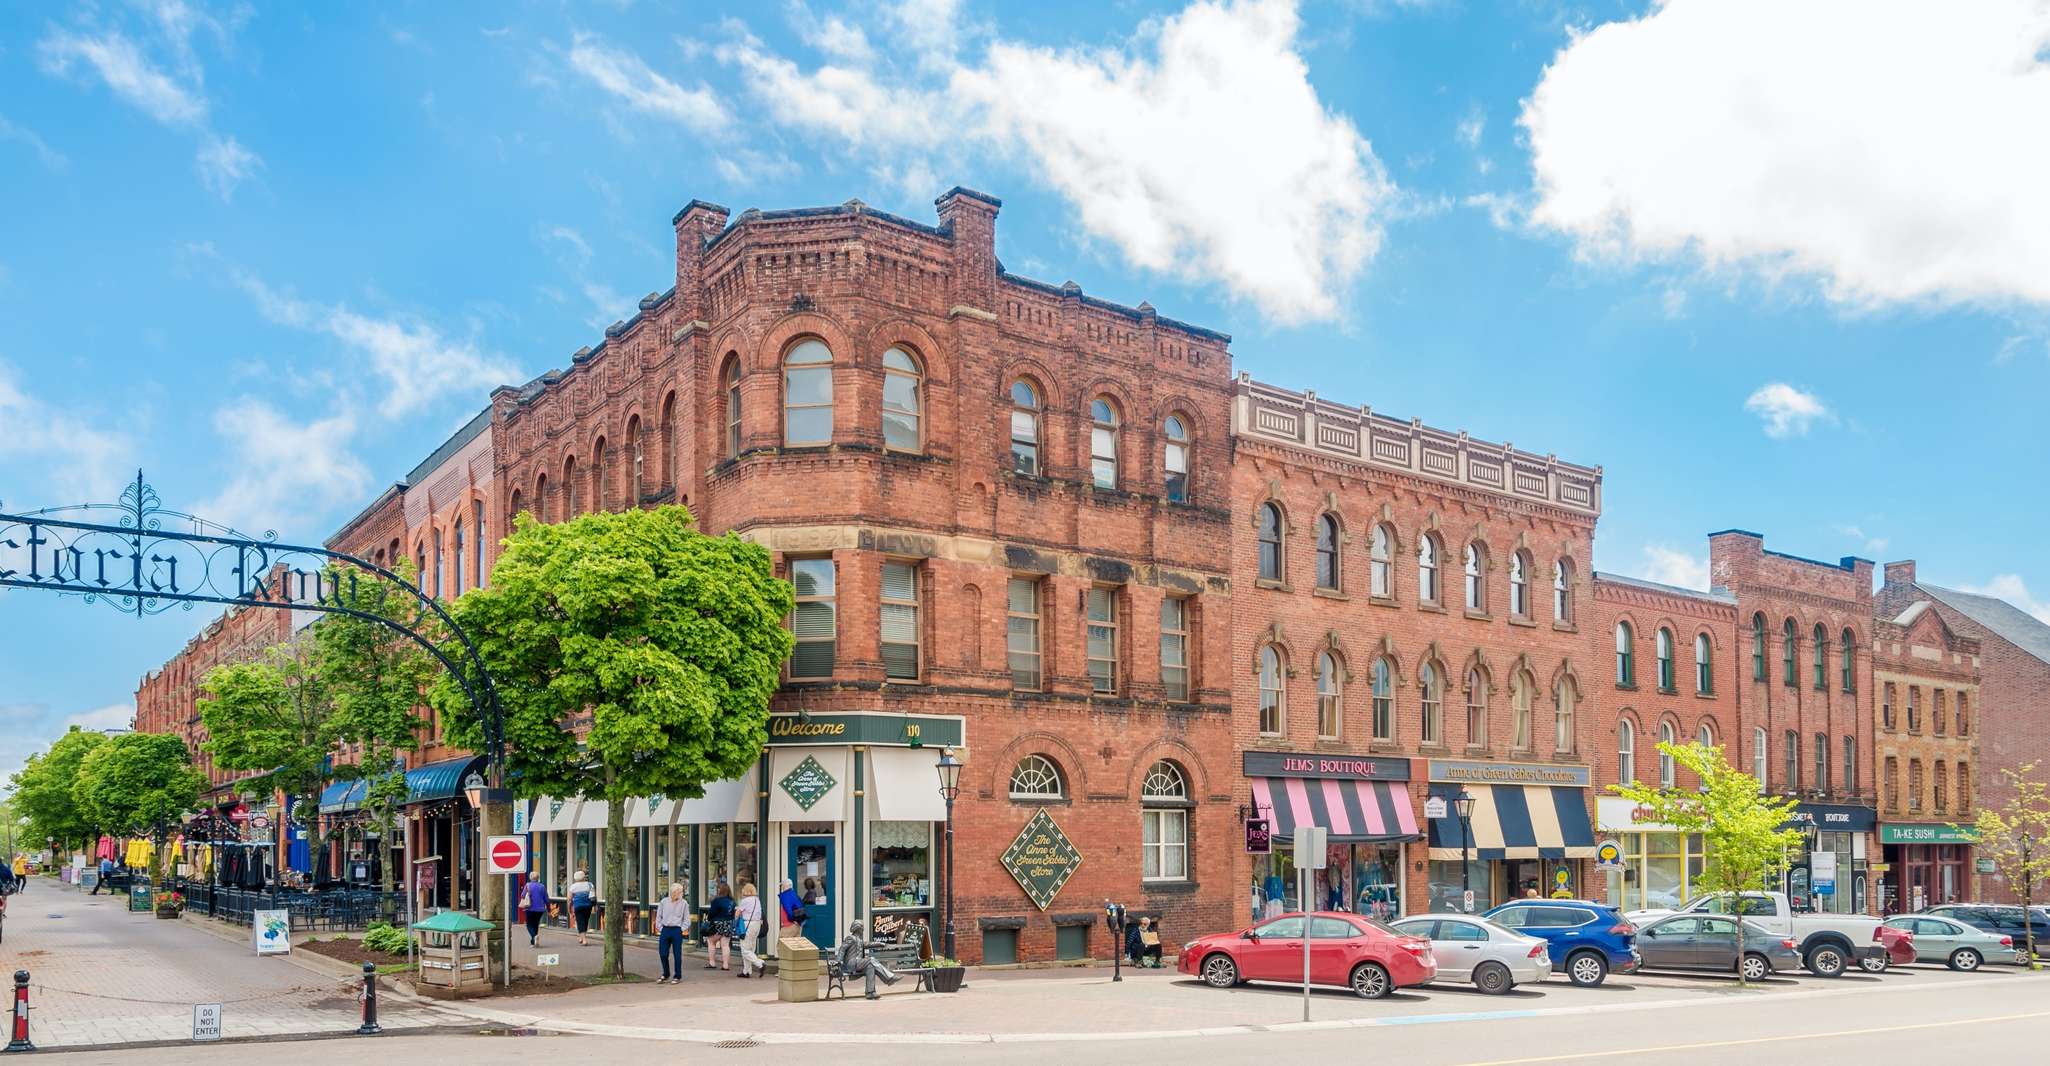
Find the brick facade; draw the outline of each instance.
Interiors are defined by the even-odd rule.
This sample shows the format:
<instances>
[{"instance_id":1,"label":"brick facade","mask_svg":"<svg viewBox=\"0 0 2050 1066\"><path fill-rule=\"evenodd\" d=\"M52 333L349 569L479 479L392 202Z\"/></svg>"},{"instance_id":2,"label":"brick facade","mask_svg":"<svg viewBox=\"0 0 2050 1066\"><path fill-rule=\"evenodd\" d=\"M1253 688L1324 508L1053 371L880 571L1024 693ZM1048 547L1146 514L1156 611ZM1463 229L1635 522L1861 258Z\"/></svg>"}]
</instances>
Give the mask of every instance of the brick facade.
<instances>
[{"instance_id":1,"label":"brick facade","mask_svg":"<svg viewBox=\"0 0 2050 1066\"><path fill-rule=\"evenodd\" d=\"M1683 745L1698 740L1723 747L1731 761L1741 759L1738 705L1740 652L1736 636L1736 601L1726 593L1704 593L1598 572L1593 583L1594 625L1590 627L1590 660L1603 661L1606 669L1590 697L1592 717L1603 731L1591 740L1604 757L1596 760L1596 783L1602 789L1625 781L1621 756L1626 739L1631 748L1630 779L1662 784L1664 771L1656 745L1663 739ZM1625 626L1630 634L1632 679L1627 684L1619 679L1617 634ZM1699 785L1693 774L1676 765L1671 783L1682 790Z\"/></svg>"},{"instance_id":2,"label":"brick facade","mask_svg":"<svg viewBox=\"0 0 2050 1066\"><path fill-rule=\"evenodd\" d=\"M292 639L294 612L275 608L235 607L210 622L162 667L144 676L135 692L135 731L174 734L183 737L195 763L217 791L251 773L224 770L215 765L212 755L203 749L208 734L195 706L202 693L201 680L215 666L255 659L268 648Z\"/></svg>"},{"instance_id":3,"label":"brick facade","mask_svg":"<svg viewBox=\"0 0 2050 1066\"><path fill-rule=\"evenodd\" d=\"M1978 754L1980 640L1955 633L1929 601L1916 601L1890 619L1881 612L1873 631L1874 764L1882 825L1937 833L1973 820ZM1979 879L1973 869L1970 845L1886 844L1887 860L1892 868L1890 909L1913 909L1918 892L1924 903L1976 900ZM1948 865L1949 886L1943 884L1944 871L1927 867Z\"/></svg>"}]
</instances>

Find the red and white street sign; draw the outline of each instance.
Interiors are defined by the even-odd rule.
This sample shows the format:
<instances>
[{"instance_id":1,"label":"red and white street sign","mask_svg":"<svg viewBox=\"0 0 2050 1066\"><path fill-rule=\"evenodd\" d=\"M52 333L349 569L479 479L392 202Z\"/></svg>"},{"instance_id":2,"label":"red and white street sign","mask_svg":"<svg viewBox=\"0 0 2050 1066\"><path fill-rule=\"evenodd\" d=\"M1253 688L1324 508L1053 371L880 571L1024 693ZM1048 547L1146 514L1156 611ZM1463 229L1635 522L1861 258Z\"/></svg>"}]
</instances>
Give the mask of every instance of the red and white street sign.
<instances>
[{"instance_id":1,"label":"red and white street sign","mask_svg":"<svg viewBox=\"0 0 2050 1066\"><path fill-rule=\"evenodd\" d=\"M525 871L528 862L525 838L518 836L493 836L487 838L485 851L488 865L487 872L497 874L517 874Z\"/></svg>"}]
</instances>

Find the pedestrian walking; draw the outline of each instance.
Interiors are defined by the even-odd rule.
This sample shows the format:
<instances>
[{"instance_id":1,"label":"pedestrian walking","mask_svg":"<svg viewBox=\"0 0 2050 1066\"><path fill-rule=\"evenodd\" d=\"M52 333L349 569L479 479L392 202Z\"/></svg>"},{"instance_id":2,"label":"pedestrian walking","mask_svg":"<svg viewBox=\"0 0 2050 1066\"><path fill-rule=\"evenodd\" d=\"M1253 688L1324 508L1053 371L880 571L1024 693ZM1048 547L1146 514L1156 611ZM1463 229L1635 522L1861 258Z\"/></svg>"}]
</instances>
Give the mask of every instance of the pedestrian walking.
<instances>
[{"instance_id":1,"label":"pedestrian walking","mask_svg":"<svg viewBox=\"0 0 2050 1066\"><path fill-rule=\"evenodd\" d=\"M734 933L736 906L728 888L722 884L708 908L709 935L708 940L708 961L705 968L730 970L730 944Z\"/></svg>"},{"instance_id":2,"label":"pedestrian walking","mask_svg":"<svg viewBox=\"0 0 2050 1066\"><path fill-rule=\"evenodd\" d=\"M102 887L107 887L110 894L112 894L112 889L110 883L111 878L115 870L115 865L111 857L102 856L99 864L100 876L96 883L91 895L98 895Z\"/></svg>"},{"instance_id":3,"label":"pedestrian walking","mask_svg":"<svg viewBox=\"0 0 2050 1066\"><path fill-rule=\"evenodd\" d=\"M586 871L580 869L575 872L575 877L566 890L569 903L574 918L579 945L588 945L587 936L595 900L595 887L587 878Z\"/></svg>"},{"instance_id":4,"label":"pedestrian walking","mask_svg":"<svg viewBox=\"0 0 2050 1066\"><path fill-rule=\"evenodd\" d=\"M808 915L794 888L792 881L784 878L780 883L778 898L784 923L801 926Z\"/></svg>"},{"instance_id":5,"label":"pedestrian walking","mask_svg":"<svg viewBox=\"0 0 2050 1066\"><path fill-rule=\"evenodd\" d=\"M538 946L538 935L541 923L548 908L549 898L545 885L537 878L529 879L521 891L523 917L529 934L530 946Z\"/></svg>"},{"instance_id":6,"label":"pedestrian walking","mask_svg":"<svg viewBox=\"0 0 2050 1066\"><path fill-rule=\"evenodd\" d=\"M752 946L757 937L762 936L763 922L763 906L753 883L743 882L735 910L733 938L742 956L743 966L738 976L743 978L761 976L765 971L765 964Z\"/></svg>"},{"instance_id":7,"label":"pedestrian walking","mask_svg":"<svg viewBox=\"0 0 2050 1066\"><path fill-rule=\"evenodd\" d=\"M683 978L682 952L685 932L690 920L690 911L683 894L683 886L679 883L672 883L665 898L658 902L656 910L656 922L658 930L658 953L660 957L662 974L657 984L680 982Z\"/></svg>"},{"instance_id":8,"label":"pedestrian walking","mask_svg":"<svg viewBox=\"0 0 2050 1066\"><path fill-rule=\"evenodd\" d=\"M25 853L17 852L13 857L11 869L14 880L14 892L18 893L25 892L28 881L28 863Z\"/></svg>"}]
</instances>

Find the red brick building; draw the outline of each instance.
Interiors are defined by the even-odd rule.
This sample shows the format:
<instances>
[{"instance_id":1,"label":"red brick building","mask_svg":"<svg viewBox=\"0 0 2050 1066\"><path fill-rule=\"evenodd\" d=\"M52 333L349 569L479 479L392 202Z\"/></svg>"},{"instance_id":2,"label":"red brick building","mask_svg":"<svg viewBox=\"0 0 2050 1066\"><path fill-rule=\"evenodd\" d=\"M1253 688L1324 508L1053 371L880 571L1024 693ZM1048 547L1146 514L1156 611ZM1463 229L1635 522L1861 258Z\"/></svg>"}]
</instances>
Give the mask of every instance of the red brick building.
<instances>
[{"instance_id":1,"label":"red brick building","mask_svg":"<svg viewBox=\"0 0 2050 1066\"><path fill-rule=\"evenodd\" d=\"M1873 630L1874 744L1872 763L1878 775L1881 844L1888 869L1877 906L1884 911L1913 911L1928 905L1978 900L1970 831L1978 754L1980 640L1953 631L1932 600L1921 599L1889 618L1882 610Z\"/></svg>"},{"instance_id":2,"label":"red brick building","mask_svg":"<svg viewBox=\"0 0 2050 1066\"><path fill-rule=\"evenodd\" d=\"M216 795L232 797L234 782L251 776L251 772L230 771L219 768L204 747L209 735L198 714L197 701L203 694L200 681L217 665L254 660L266 649L292 639L295 612L271 608L233 607L210 622L161 668L144 676L135 692L135 731L173 734L184 738L196 766L206 773Z\"/></svg>"},{"instance_id":3,"label":"red brick building","mask_svg":"<svg viewBox=\"0 0 2050 1066\"><path fill-rule=\"evenodd\" d=\"M1287 847L1292 826L1315 823L1330 831L1330 855L1314 889L1317 905L1391 915L1456 906L1468 886L1482 907L1541 885L1549 893L1562 871L1569 891L1585 892L1593 844L1591 759L1600 728L1588 716L1586 699L1600 681L1583 626L1592 612L1588 563L1600 501L1600 471L1242 379L1234 411L1231 674L1241 775L1233 796L1239 812L1268 818L1277 845L1271 854L1244 856L1234 870L1239 899L1265 911L1299 905ZM1463 788L1476 799L1470 852L1456 817L1426 818L1428 797L1455 798Z\"/></svg>"},{"instance_id":4,"label":"red brick building","mask_svg":"<svg viewBox=\"0 0 2050 1066\"><path fill-rule=\"evenodd\" d=\"M1995 597L1972 594L1919 582L1913 560L1887 564L1878 600L1880 609L1896 618L1916 603L1929 603L1952 633L1979 641L1979 698L1976 712L1966 716L1978 746L1970 796L1977 806L1999 806L2011 800L2012 793L2000 771L2035 764L2038 778L2050 771L2050 690L2050 625ZM1995 901L2016 901L2019 894L1995 876L1980 877L1981 894Z\"/></svg>"}]
</instances>

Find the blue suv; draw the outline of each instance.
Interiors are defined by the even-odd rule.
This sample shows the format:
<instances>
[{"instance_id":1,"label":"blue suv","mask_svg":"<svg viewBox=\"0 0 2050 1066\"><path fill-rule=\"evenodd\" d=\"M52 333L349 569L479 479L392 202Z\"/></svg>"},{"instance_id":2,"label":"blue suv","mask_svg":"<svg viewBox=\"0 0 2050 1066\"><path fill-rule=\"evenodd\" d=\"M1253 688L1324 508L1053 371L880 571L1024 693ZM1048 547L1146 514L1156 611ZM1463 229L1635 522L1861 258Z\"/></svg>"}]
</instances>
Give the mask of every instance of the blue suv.
<instances>
[{"instance_id":1,"label":"blue suv","mask_svg":"<svg viewBox=\"0 0 2050 1066\"><path fill-rule=\"evenodd\" d=\"M1641 958L1634 947L1635 926L1607 905L1583 900L1527 899L1507 903L1486 912L1485 918L1505 927L1546 941L1553 970L1564 973L1575 986L1598 987L1610 972L1631 973L1641 966Z\"/></svg>"}]
</instances>

